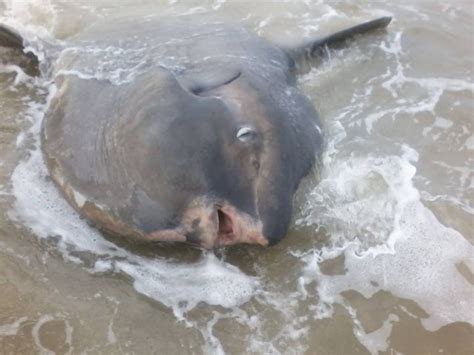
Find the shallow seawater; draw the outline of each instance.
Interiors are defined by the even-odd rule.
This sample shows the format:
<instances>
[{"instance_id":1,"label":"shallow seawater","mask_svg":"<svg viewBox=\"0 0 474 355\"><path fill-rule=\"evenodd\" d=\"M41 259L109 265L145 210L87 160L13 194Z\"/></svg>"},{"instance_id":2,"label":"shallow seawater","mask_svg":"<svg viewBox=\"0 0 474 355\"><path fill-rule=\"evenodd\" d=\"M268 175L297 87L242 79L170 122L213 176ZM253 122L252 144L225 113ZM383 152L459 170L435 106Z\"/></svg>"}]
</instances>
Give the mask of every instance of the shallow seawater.
<instances>
[{"instance_id":1,"label":"shallow seawater","mask_svg":"<svg viewBox=\"0 0 474 355\"><path fill-rule=\"evenodd\" d=\"M322 169L305 179L295 198L295 215L289 236L276 246L266 249L244 245L207 253L185 246L160 246L130 245L95 231L67 205L50 181L39 148L39 128L55 84L25 76L13 66L0 65L0 353L137 353L182 353L435 354L469 354L474 352L473 172L474 154L473 6L470 1L360 2L351 5L332 1L148 1L85 1L80 3L60 0L11 1L0 2L0 19L29 35L65 41L93 22L106 22L112 17L131 13L139 19L155 13L168 18L185 14L212 13L227 20L237 21L269 39L284 44L315 37L383 14L395 17L388 29L358 39L347 47L331 51L299 79L300 88L311 98L323 118L327 143Z\"/></svg>"}]
</instances>

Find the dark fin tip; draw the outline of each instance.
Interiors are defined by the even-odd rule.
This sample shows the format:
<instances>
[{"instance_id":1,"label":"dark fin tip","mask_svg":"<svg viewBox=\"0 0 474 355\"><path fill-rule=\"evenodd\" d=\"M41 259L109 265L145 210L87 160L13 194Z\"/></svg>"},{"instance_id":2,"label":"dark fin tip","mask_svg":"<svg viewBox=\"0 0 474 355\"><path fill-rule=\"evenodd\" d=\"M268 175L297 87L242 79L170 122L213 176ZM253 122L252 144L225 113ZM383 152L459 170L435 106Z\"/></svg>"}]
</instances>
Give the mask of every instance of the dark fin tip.
<instances>
[{"instance_id":1,"label":"dark fin tip","mask_svg":"<svg viewBox=\"0 0 474 355\"><path fill-rule=\"evenodd\" d=\"M14 30L4 25L0 24L0 46L3 47L23 50L24 46L23 45L23 39L20 34L19 34Z\"/></svg>"},{"instance_id":2,"label":"dark fin tip","mask_svg":"<svg viewBox=\"0 0 474 355\"><path fill-rule=\"evenodd\" d=\"M310 53L312 55L319 49L325 46L329 46L341 43L355 36L367 33L381 28L385 28L391 21L393 17L387 16L386 17L382 17L359 24L343 30L339 31L314 42L311 47Z\"/></svg>"},{"instance_id":3,"label":"dark fin tip","mask_svg":"<svg viewBox=\"0 0 474 355\"><path fill-rule=\"evenodd\" d=\"M19 60L17 59L13 60L13 64L15 64L22 68L28 75L33 76L37 76L40 74L38 57L34 53L30 52L25 52L25 47L23 37L16 31L5 25L0 24L0 46L12 50L18 58L22 58L24 60Z\"/></svg>"}]
</instances>

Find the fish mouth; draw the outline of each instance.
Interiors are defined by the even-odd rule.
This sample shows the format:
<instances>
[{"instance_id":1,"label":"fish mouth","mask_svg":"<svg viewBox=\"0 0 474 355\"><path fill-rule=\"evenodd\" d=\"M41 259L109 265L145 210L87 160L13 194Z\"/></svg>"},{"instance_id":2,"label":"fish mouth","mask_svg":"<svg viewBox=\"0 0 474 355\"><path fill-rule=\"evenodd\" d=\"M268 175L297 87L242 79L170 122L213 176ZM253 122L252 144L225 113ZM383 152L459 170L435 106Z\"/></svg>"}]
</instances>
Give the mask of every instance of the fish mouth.
<instances>
[{"instance_id":1,"label":"fish mouth","mask_svg":"<svg viewBox=\"0 0 474 355\"><path fill-rule=\"evenodd\" d=\"M239 211L234 207L230 205L216 205L217 236L214 240L213 247L234 245L243 243L250 244L255 244L264 246L268 246L268 240L262 235L262 226L261 222L244 213Z\"/></svg>"},{"instance_id":2,"label":"fish mouth","mask_svg":"<svg viewBox=\"0 0 474 355\"><path fill-rule=\"evenodd\" d=\"M263 235L262 231L263 229L262 222L258 219L238 209L229 203L225 202L213 203L204 203L199 201L185 211L183 218L179 226L173 229L159 230L149 233L144 236L145 240L152 241L175 242L185 242L206 249L212 249L217 247L228 246L238 244L254 244L264 246L268 246L269 242Z\"/></svg>"},{"instance_id":3,"label":"fish mouth","mask_svg":"<svg viewBox=\"0 0 474 355\"><path fill-rule=\"evenodd\" d=\"M234 244L237 238L234 232L234 223L231 216L223 211L223 210L218 208L217 211L218 222L217 235L217 243L215 244L222 245L229 245Z\"/></svg>"}]
</instances>

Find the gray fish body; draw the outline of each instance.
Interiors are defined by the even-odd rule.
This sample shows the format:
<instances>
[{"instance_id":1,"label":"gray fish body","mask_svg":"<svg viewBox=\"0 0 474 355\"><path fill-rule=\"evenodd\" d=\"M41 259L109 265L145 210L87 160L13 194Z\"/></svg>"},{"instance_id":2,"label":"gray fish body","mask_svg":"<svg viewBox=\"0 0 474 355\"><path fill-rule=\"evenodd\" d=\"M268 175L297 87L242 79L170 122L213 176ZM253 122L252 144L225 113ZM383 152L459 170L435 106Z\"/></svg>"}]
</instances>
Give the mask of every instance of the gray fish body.
<instances>
[{"instance_id":1,"label":"gray fish body","mask_svg":"<svg viewBox=\"0 0 474 355\"><path fill-rule=\"evenodd\" d=\"M314 165L316 157L322 150L323 141L318 114L309 100L295 86L296 54L305 50L286 51L239 27L213 22L196 26L186 18L167 23L151 21L140 24L126 20L87 29L70 41L71 45L63 51L54 68L57 91L44 120L42 134L42 147L52 178L71 205L100 228L125 236L149 241L183 241L208 248L239 243L274 244L286 234L291 218L293 195L302 179Z\"/></svg>"}]
</instances>

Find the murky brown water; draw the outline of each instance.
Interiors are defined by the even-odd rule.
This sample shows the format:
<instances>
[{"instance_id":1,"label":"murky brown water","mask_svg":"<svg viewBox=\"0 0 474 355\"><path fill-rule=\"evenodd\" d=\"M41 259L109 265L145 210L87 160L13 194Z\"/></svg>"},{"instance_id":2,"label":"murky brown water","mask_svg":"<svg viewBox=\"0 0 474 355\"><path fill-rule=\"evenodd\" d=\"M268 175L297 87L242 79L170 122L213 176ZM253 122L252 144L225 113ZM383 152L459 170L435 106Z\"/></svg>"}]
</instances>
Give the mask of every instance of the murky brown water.
<instances>
[{"instance_id":1,"label":"murky brown water","mask_svg":"<svg viewBox=\"0 0 474 355\"><path fill-rule=\"evenodd\" d=\"M123 245L94 231L78 218L56 192L47 177L38 149L38 132L51 84L17 76L9 66L0 67L0 353L91 353L175 354L182 353L435 354L474 354L473 171L474 132L473 33L474 8L471 1L365 2L350 5L329 1L136 1L17 1L0 2L0 20L36 35L66 40L94 21L106 22L115 15L134 14L139 19L154 13L169 17L187 13L213 12L225 19L238 21L268 38L286 43L326 33L380 15L393 14L394 20L387 31L358 39L348 48L335 51L300 80L303 90L311 97L324 119L328 144L319 186L312 176L305 181L296 198L296 215L290 235L274 248L236 247L208 255L184 246L165 246L152 250L144 246Z\"/></svg>"}]
</instances>

